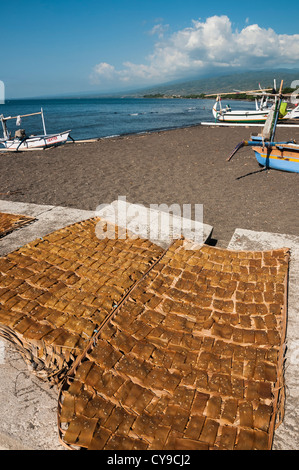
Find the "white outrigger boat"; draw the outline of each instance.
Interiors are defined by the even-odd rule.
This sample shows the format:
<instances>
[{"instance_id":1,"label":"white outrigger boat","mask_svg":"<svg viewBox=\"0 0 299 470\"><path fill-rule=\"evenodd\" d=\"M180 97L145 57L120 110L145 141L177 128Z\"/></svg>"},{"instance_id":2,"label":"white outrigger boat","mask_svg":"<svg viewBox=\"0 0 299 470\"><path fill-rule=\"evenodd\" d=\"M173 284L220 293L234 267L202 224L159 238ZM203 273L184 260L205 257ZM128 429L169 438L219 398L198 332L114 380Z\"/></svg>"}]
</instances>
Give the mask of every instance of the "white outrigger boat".
<instances>
[{"instance_id":1,"label":"white outrigger boat","mask_svg":"<svg viewBox=\"0 0 299 470\"><path fill-rule=\"evenodd\" d=\"M225 108L222 108L221 103L221 98L222 97L218 96L212 110L215 122L230 123L242 123L261 124L265 124L271 107L268 106L267 100L262 99L259 104L256 100L256 110L232 110L228 104ZM292 109L287 109L287 103L282 102L280 112L279 121L290 119L299 119L299 107L298 105ZM218 102L219 104L219 110L218 107Z\"/></svg>"},{"instance_id":2,"label":"white outrigger boat","mask_svg":"<svg viewBox=\"0 0 299 470\"><path fill-rule=\"evenodd\" d=\"M47 134L45 124L43 110L42 107L40 112L16 116L12 117L13 116L5 117L0 114L0 119L3 131L3 137L0 141L0 151L1 149L1 143L6 151L17 151L39 149L43 149L64 144L69 137L73 140L70 134L70 130L54 134ZM34 115L41 115L44 133L41 135L33 135L27 136L24 129L20 129L15 132L14 138L11 137L11 133L8 131L6 121L16 119L19 124L22 117L36 116Z\"/></svg>"},{"instance_id":3,"label":"white outrigger boat","mask_svg":"<svg viewBox=\"0 0 299 470\"><path fill-rule=\"evenodd\" d=\"M222 108L221 101L221 97L218 95L216 101L212 109L212 111L215 121L219 122L240 123L247 123L260 124L265 123L270 109L268 105L267 99L262 98L260 102L256 101L256 110L232 110L228 104L225 108Z\"/></svg>"},{"instance_id":4,"label":"white outrigger boat","mask_svg":"<svg viewBox=\"0 0 299 470\"><path fill-rule=\"evenodd\" d=\"M269 94L265 93L270 89L262 89L261 86L259 90L252 90L247 92L236 92L238 93L246 93L255 96L255 110L232 110L228 104L225 108L222 107L221 96L235 94L237 93L229 93L217 94L216 101L212 109L212 111L215 121L221 123L233 123L256 124L265 124L269 113L272 106L269 102ZM295 104L294 108L287 108L287 103L282 101L278 121L289 119L299 119L299 106ZM276 90L276 83L274 80L274 88L272 92Z\"/></svg>"}]
</instances>

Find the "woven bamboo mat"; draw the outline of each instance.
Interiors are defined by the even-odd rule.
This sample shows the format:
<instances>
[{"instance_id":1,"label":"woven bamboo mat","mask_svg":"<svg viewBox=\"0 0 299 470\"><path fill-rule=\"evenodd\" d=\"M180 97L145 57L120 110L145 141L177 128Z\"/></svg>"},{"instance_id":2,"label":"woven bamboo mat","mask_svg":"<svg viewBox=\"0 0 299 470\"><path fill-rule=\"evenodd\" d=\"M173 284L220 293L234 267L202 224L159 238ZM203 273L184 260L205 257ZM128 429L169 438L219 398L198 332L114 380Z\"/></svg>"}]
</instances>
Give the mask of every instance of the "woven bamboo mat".
<instances>
[{"instance_id":1,"label":"woven bamboo mat","mask_svg":"<svg viewBox=\"0 0 299 470\"><path fill-rule=\"evenodd\" d=\"M163 250L146 240L129 238L116 227L105 224L105 229L113 235L115 230L115 239L109 238L99 239L94 232L100 219L91 219L59 230L43 238L30 243L0 259L0 335L15 345L19 350L28 364L39 377L51 380L55 383L59 382L74 360L82 352L90 339L127 292L161 254Z\"/></svg>"},{"instance_id":2,"label":"woven bamboo mat","mask_svg":"<svg viewBox=\"0 0 299 470\"><path fill-rule=\"evenodd\" d=\"M11 232L16 229L26 225L36 219L27 216L19 215L15 214L3 213L0 212L0 238Z\"/></svg>"},{"instance_id":3,"label":"woven bamboo mat","mask_svg":"<svg viewBox=\"0 0 299 470\"><path fill-rule=\"evenodd\" d=\"M186 250L182 241L176 241L151 269L129 292L94 335L82 355L78 357L61 385L58 406L59 436L62 443L69 449L155 449L164 450L231 449L271 449L276 420L283 410L284 387L283 372L289 254L286 249L263 252L236 252L204 246L199 250Z\"/></svg>"}]
</instances>

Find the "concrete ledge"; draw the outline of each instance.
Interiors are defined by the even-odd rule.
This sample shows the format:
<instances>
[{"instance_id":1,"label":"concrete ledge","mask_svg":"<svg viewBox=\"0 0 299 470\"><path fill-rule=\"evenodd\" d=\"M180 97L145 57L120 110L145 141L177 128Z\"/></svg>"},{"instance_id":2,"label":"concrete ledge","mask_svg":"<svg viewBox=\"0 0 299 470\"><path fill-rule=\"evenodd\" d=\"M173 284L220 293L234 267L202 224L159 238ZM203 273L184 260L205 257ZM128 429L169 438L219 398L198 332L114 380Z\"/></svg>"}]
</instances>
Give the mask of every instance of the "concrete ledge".
<instances>
[{"instance_id":1,"label":"concrete ledge","mask_svg":"<svg viewBox=\"0 0 299 470\"><path fill-rule=\"evenodd\" d=\"M7 235L0 240L0 256L3 256L10 252L15 250L27 243L44 236L54 231L62 228L66 226L95 216L94 211L87 211L64 207L57 206L39 205L6 201L0 200L0 212L24 215L37 218L36 220L26 226L16 230Z\"/></svg>"},{"instance_id":2,"label":"concrete ledge","mask_svg":"<svg viewBox=\"0 0 299 470\"><path fill-rule=\"evenodd\" d=\"M126 226L131 231L165 248L169 246L173 238L179 238L183 235L190 240L200 245L206 242L212 233L213 227L197 221L194 221L158 210L154 210L137 204L133 204L120 200L116 200L95 211L88 211L72 208L65 207L14 202L0 200L0 212L24 215L37 218L27 226L25 226L12 232L1 239L0 244L0 256L4 256L8 253L17 249L25 244L71 224L94 217L99 217L122 227Z\"/></svg>"},{"instance_id":3,"label":"concrete ledge","mask_svg":"<svg viewBox=\"0 0 299 470\"><path fill-rule=\"evenodd\" d=\"M57 413L58 391L45 382L43 382L31 373L22 358L16 350L5 342L5 354L0 362L0 414L1 418L0 425L0 450L64 450L65 448L60 444L57 429Z\"/></svg>"}]
</instances>

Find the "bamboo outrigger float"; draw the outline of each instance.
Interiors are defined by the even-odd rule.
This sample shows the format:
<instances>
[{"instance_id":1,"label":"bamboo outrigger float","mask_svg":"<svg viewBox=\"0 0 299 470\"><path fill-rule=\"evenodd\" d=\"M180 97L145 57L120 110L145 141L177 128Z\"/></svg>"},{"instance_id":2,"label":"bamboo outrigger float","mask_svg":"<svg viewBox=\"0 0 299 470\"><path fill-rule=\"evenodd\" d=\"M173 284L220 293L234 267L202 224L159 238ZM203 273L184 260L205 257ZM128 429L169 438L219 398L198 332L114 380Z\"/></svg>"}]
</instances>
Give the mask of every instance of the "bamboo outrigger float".
<instances>
[{"instance_id":1,"label":"bamboo outrigger float","mask_svg":"<svg viewBox=\"0 0 299 470\"><path fill-rule=\"evenodd\" d=\"M299 145L293 140L285 142L275 141L275 134L281 105L284 95L282 95L282 90L283 80L278 94L270 94L269 96L274 97L274 103L269 112L268 117L264 126L262 133L256 136L252 135L250 141L243 141L238 144L226 161L230 161L235 154L242 148L246 146L252 147L258 163L268 169L270 168L285 171L299 173Z\"/></svg>"},{"instance_id":2,"label":"bamboo outrigger float","mask_svg":"<svg viewBox=\"0 0 299 470\"><path fill-rule=\"evenodd\" d=\"M43 149L64 144L69 137L73 140L70 135L70 130L54 134L47 134L44 117L43 110L42 107L40 112L16 116L5 117L0 114L0 119L3 131L3 138L0 139L0 150L13 151L18 151L39 149ZM16 120L18 124L22 118L36 115L41 115L44 134L40 135L35 135L27 136L24 129L17 130L13 139L7 128L7 120ZM1 148L2 143L3 149Z\"/></svg>"}]
</instances>

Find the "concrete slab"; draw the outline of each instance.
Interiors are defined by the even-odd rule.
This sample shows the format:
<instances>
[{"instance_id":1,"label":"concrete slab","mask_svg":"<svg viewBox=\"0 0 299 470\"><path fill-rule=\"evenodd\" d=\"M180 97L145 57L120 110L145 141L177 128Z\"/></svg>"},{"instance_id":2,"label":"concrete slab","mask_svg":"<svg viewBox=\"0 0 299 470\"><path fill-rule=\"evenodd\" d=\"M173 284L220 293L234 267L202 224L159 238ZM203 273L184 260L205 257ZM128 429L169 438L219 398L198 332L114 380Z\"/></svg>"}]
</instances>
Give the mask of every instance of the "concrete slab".
<instances>
[{"instance_id":1,"label":"concrete slab","mask_svg":"<svg viewBox=\"0 0 299 470\"><path fill-rule=\"evenodd\" d=\"M291 255L289 274L288 311L287 343L285 371L286 391L286 395L285 416L283 421L276 431L274 436L273 449L278 450L297 450L299 447L299 390L298 386L299 382L299 293L298 285L299 281L299 237L289 235L263 232L257 232L248 230L236 229L228 248L234 250L266 250L286 247L290 249Z\"/></svg>"},{"instance_id":2,"label":"concrete slab","mask_svg":"<svg viewBox=\"0 0 299 470\"><path fill-rule=\"evenodd\" d=\"M3 256L12 251L17 249L25 244L66 226L95 216L95 211L87 211L64 207L21 203L0 200L0 211L8 213L26 215L37 218L32 223L21 229L16 230L1 239L0 248L0 256Z\"/></svg>"},{"instance_id":3,"label":"concrete slab","mask_svg":"<svg viewBox=\"0 0 299 470\"><path fill-rule=\"evenodd\" d=\"M94 211L88 211L65 207L13 202L0 200L0 211L8 213L26 215L37 218L36 220L21 230L16 230L9 234L1 240L0 247L0 256L4 256L10 252L37 238L42 237L54 231L69 225L89 218L98 216L121 227L126 227L131 231L165 248L169 245L174 238L178 238L182 235L192 241L199 244L205 243L212 233L213 227L199 221L195 221L166 212L161 210L149 208L138 204L132 204L121 199L119 199L102 207L98 208Z\"/></svg>"},{"instance_id":4,"label":"concrete slab","mask_svg":"<svg viewBox=\"0 0 299 470\"><path fill-rule=\"evenodd\" d=\"M0 450L64 450L64 447L59 442L57 430L57 408L58 392L55 388L51 388L48 383L41 381L29 371L22 358L17 351L6 343L5 348L5 352L0 359L0 413L1 417L0 428Z\"/></svg>"},{"instance_id":5,"label":"concrete slab","mask_svg":"<svg viewBox=\"0 0 299 470\"><path fill-rule=\"evenodd\" d=\"M15 213L32 217L35 217L42 213L52 209L56 206L48 205L40 205L29 203L15 202L4 200L0 200L0 211L8 213Z\"/></svg>"}]
</instances>

